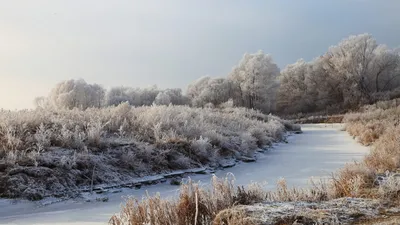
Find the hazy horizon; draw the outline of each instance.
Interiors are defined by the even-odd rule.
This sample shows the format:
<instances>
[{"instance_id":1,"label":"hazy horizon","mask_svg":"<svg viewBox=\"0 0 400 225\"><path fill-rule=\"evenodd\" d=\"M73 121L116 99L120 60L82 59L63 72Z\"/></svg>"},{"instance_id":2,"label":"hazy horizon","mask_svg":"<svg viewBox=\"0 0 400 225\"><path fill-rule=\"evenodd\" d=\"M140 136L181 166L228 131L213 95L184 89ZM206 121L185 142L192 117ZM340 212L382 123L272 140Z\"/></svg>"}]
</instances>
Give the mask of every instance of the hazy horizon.
<instances>
[{"instance_id":1,"label":"hazy horizon","mask_svg":"<svg viewBox=\"0 0 400 225\"><path fill-rule=\"evenodd\" d=\"M252 1L207 1L192 2L180 0L143 2L139 1L93 1L55 1L47 0L27 1L18 0L0 3L0 108L11 109L31 108L34 97L46 95L55 84L63 80L83 78L89 83L98 83L107 88L114 86L122 86L143 87L155 84L161 88L176 87L185 89L186 85L204 75L217 76L225 76L246 52L251 53L260 50L270 54L281 69L301 58L310 60L324 53L328 48L351 34L370 33L380 42L394 48L400 45L400 18L397 14L400 10L400 2L395 0L381 1L358 0L320 1Z\"/></svg>"}]
</instances>

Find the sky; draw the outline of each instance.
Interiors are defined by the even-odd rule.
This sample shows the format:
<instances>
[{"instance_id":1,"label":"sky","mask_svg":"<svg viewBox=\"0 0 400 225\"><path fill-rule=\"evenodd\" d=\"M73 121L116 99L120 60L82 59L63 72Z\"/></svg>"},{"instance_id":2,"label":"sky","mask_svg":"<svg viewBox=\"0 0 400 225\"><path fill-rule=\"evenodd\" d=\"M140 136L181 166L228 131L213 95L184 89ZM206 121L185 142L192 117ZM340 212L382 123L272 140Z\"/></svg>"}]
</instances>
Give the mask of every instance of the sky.
<instances>
[{"instance_id":1,"label":"sky","mask_svg":"<svg viewBox=\"0 0 400 225\"><path fill-rule=\"evenodd\" d=\"M227 75L240 60L244 53L251 53L261 50L270 54L281 69L300 58L310 60L324 53L327 49L349 35L365 33L370 33L381 43L393 47L400 47L400 0L279 0L274 1L264 0L204 0L200 1L188 0L55 0L0 0L0 108L11 109L33 108L33 98L40 96L46 96L54 85L63 80L81 78L90 83L98 83L107 88L115 86L145 87L155 84L161 88L176 87L184 89L190 82L206 75L218 77Z\"/></svg>"}]
</instances>

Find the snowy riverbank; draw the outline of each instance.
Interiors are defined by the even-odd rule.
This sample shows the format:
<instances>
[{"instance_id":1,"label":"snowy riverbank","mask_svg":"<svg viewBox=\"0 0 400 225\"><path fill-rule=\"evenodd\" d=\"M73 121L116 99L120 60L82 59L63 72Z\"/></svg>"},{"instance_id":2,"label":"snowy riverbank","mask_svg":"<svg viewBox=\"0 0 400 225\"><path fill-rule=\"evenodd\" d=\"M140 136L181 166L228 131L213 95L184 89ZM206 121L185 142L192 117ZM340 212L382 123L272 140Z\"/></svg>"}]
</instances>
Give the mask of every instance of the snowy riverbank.
<instances>
[{"instance_id":1,"label":"snowy riverbank","mask_svg":"<svg viewBox=\"0 0 400 225\"><path fill-rule=\"evenodd\" d=\"M267 188L274 188L276 180L283 176L290 185L305 186L311 176L318 177L328 176L332 172L341 167L347 162L361 159L367 152L368 148L361 146L344 131L340 131L342 125L338 124L314 124L312 125L303 125L302 128L304 133L288 137L288 143L281 143L276 145L269 152L259 155L257 162L253 163L239 163L234 167L219 171L214 174L221 177L229 172L235 174L237 185L245 185L252 181L268 182ZM167 183L163 183L155 185L142 187L140 190L124 188L120 192L107 194L108 202L100 202L94 201L88 202L81 200L70 200L38 208L38 203L25 201L21 201L17 203L6 200L0 200L0 224L106 224L111 215L119 211L119 207L125 196L131 195L142 196L147 189L151 193L159 192L163 196L172 196L176 194L177 186L173 186ZM200 181L206 184L210 178L210 174L197 174L192 176L192 179Z\"/></svg>"}]
</instances>

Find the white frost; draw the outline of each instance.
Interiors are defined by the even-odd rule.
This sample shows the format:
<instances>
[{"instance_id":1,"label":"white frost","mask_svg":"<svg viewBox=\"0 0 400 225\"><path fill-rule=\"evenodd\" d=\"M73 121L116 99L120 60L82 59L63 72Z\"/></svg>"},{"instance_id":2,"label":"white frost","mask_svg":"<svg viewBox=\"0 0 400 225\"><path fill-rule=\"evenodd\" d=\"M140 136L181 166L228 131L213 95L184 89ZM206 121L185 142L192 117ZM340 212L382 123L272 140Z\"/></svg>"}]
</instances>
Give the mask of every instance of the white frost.
<instances>
[{"instance_id":1,"label":"white frost","mask_svg":"<svg viewBox=\"0 0 400 225\"><path fill-rule=\"evenodd\" d=\"M258 156L257 163L239 163L234 167L216 172L216 175L222 177L229 172L235 175L237 185L245 185L252 181L261 182L265 181L269 182L268 188L274 188L276 180L283 176L290 185L305 186L311 176L318 177L325 177L348 162L359 160L368 152L368 148L361 146L345 132L340 130L342 125L329 125L319 124L315 125L302 125L304 133L288 137L289 144L281 143L273 146L272 150ZM142 196L147 189L150 194L158 192L164 197L177 195L177 187L166 183L156 185L143 187L139 190L129 189L124 189L119 193L109 193L109 202L87 202L70 200L49 205L42 207L38 207L37 203L24 201L14 204L7 200L0 200L0 224L58 224L69 225L82 224L86 225L97 224L107 224L109 218L120 210L120 205L126 195ZM205 175L193 175L192 179L200 181L205 184L210 181L210 174Z\"/></svg>"}]
</instances>

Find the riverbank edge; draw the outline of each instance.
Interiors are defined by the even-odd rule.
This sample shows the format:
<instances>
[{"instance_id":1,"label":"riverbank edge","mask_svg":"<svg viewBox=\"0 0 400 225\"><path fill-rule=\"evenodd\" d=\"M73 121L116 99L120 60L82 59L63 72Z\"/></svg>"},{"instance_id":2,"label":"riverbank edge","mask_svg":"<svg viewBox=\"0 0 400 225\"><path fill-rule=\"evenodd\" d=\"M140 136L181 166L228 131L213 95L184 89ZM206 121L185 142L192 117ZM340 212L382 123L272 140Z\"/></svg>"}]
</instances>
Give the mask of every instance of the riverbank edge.
<instances>
[{"instance_id":1,"label":"riverbank edge","mask_svg":"<svg viewBox=\"0 0 400 225\"><path fill-rule=\"evenodd\" d=\"M140 189L145 186L156 185L160 183L165 183L169 181L171 185L179 185L181 179L196 174L212 174L216 171L236 166L239 163L249 163L256 162L258 154L265 154L278 145L284 143L289 143L288 138L294 135L300 134L303 132L301 131L287 131L285 132L281 141L275 142L270 145L260 148L254 153L253 157L249 157L241 156L238 158L233 157L220 159L217 166L206 165L202 167L171 171L164 173L140 177L119 183L100 184L91 186L82 186L68 195L60 197L52 195L43 196L42 199L34 201L23 198L0 198L0 200L9 202L12 204L17 204L22 201L35 202L38 207L42 207L53 204L73 200L79 202L108 202L108 194L110 194L122 192L122 189Z\"/></svg>"}]
</instances>

